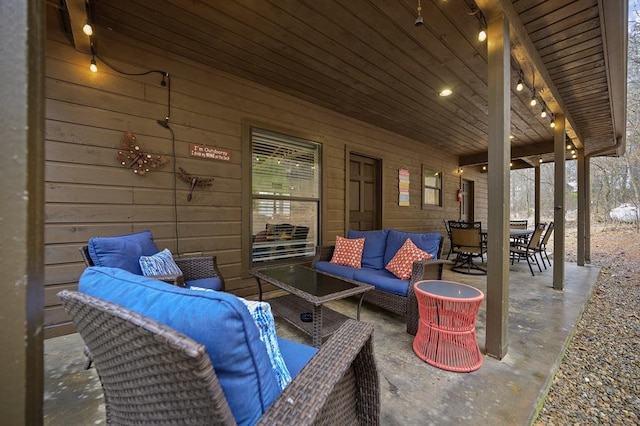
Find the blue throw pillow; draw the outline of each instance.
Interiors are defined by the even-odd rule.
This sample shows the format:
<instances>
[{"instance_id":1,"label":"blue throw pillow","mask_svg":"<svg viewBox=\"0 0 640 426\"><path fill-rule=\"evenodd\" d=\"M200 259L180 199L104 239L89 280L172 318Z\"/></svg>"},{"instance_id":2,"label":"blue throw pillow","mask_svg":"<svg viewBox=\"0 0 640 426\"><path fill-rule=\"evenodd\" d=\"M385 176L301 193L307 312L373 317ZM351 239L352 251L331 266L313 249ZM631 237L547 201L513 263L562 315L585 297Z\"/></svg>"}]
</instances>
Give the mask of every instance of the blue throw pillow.
<instances>
[{"instance_id":1,"label":"blue throw pillow","mask_svg":"<svg viewBox=\"0 0 640 426\"><path fill-rule=\"evenodd\" d=\"M281 390L284 390L291 381L291 376L279 348L278 339L276 332L274 318L269 303L265 302L247 300L240 298L246 306L255 322L260 334L260 339L265 346L268 354L275 374Z\"/></svg>"},{"instance_id":2,"label":"blue throw pillow","mask_svg":"<svg viewBox=\"0 0 640 426\"><path fill-rule=\"evenodd\" d=\"M151 256L159 251L154 241L150 231L146 230L138 233L109 237L95 237L90 239L88 243L88 248L89 254L95 266L100 266L118 268L123 269L137 275L142 275L142 271L140 267L139 260L141 256Z\"/></svg>"},{"instance_id":3,"label":"blue throw pillow","mask_svg":"<svg viewBox=\"0 0 640 426\"><path fill-rule=\"evenodd\" d=\"M190 337L204 345L211 360L217 377L236 421L240 425L252 425L257 421L279 395L280 390L265 347L260 340L259 332L248 310L239 298L229 293L196 291L169 285L157 280L132 274L120 269L99 267L89 267L81 276L78 289L82 292L118 304L164 324Z\"/></svg>"},{"instance_id":4,"label":"blue throw pillow","mask_svg":"<svg viewBox=\"0 0 640 426\"><path fill-rule=\"evenodd\" d=\"M353 230L349 230L346 237L350 239L361 238L365 238L365 240L361 263L363 268L384 269L386 262L383 261L389 229L384 229L380 230L364 231Z\"/></svg>"},{"instance_id":5,"label":"blue throw pillow","mask_svg":"<svg viewBox=\"0 0 640 426\"><path fill-rule=\"evenodd\" d=\"M174 260L171 251L167 248L151 256L141 256L139 260L140 267L144 276L165 275L182 275L182 272Z\"/></svg>"}]
</instances>

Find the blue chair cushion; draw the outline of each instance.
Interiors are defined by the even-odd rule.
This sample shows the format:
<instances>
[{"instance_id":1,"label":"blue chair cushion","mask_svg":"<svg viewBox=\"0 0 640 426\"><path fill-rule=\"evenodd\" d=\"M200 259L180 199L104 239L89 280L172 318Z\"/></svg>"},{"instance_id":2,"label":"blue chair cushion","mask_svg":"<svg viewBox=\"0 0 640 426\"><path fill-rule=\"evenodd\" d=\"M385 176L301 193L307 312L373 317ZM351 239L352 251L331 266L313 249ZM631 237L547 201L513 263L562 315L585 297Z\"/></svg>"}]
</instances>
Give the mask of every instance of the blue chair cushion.
<instances>
[{"instance_id":1,"label":"blue chair cushion","mask_svg":"<svg viewBox=\"0 0 640 426\"><path fill-rule=\"evenodd\" d=\"M422 250L432 255L434 259L438 259L438 251L441 237L440 233L435 232L431 233L416 233L400 231L394 229L390 229L387 238L387 242L384 257L384 265L387 265L391 259L392 259L408 238L410 238L415 245Z\"/></svg>"},{"instance_id":2,"label":"blue chair cushion","mask_svg":"<svg viewBox=\"0 0 640 426\"><path fill-rule=\"evenodd\" d=\"M120 269L99 267L89 267L80 278L79 291L107 300L154 319L192 338L205 346L236 422L240 425L250 425L255 423L279 395L280 391L265 348L260 339L259 332L247 308L236 296L223 292L194 291L174 286L146 277L132 274Z\"/></svg>"},{"instance_id":3,"label":"blue chair cushion","mask_svg":"<svg viewBox=\"0 0 640 426\"><path fill-rule=\"evenodd\" d=\"M403 280L398 278L392 273L384 269L380 270L368 269L363 268L356 271L353 278L354 280L374 285L379 290L385 291L389 293L395 294L406 297L408 293L409 280Z\"/></svg>"},{"instance_id":4,"label":"blue chair cushion","mask_svg":"<svg viewBox=\"0 0 640 426\"><path fill-rule=\"evenodd\" d=\"M288 371L293 379L299 372L311 359L317 352L317 348L312 347L283 338L278 338L278 346L286 364Z\"/></svg>"},{"instance_id":5,"label":"blue chair cushion","mask_svg":"<svg viewBox=\"0 0 640 426\"><path fill-rule=\"evenodd\" d=\"M94 237L89 240L88 245L89 254L95 266L100 266L118 268L123 269L137 275L142 275L142 271L139 262L140 256L150 256L159 252L150 231L147 230L137 233L119 236L107 237Z\"/></svg>"},{"instance_id":6,"label":"blue chair cushion","mask_svg":"<svg viewBox=\"0 0 640 426\"><path fill-rule=\"evenodd\" d=\"M222 290L222 283L220 279L216 277L210 277L208 278L203 278L189 281L185 281L185 286L188 288L195 287L205 289L220 291Z\"/></svg>"},{"instance_id":7,"label":"blue chair cushion","mask_svg":"<svg viewBox=\"0 0 640 426\"><path fill-rule=\"evenodd\" d=\"M349 279L353 279L353 275L358 268L342 265L337 264L326 261L320 261L315 264L314 268L319 271L325 272Z\"/></svg>"},{"instance_id":8,"label":"blue chair cushion","mask_svg":"<svg viewBox=\"0 0 640 426\"><path fill-rule=\"evenodd\" d=\"M384 229L380 230L364 231L353 230L349 230L346 237L350 239L359 238L365 238L362 260L362 267L365 268L384 269L386 264L383 262L389 229Z\"/></svg>"}]
</instances>

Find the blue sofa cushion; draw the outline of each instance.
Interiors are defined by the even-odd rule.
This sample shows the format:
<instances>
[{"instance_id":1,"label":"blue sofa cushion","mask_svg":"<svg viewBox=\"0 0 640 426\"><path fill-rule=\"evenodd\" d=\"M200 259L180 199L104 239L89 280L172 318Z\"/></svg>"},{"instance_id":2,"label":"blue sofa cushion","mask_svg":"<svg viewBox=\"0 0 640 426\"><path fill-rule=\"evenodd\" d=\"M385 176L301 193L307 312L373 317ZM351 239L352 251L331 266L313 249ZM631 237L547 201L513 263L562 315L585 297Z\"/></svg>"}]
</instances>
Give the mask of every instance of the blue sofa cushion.
<instances>
[{"instance_id":1,"label":"blue sofa cushion","mask_svg":"<svg viewBox=\"0 0 640 426\"><path fill-rule=\"evenodd\" d=\"M438 232L430 233L415 233L400 231L394 229L390 229L387 238L387 242L384 257L384 265L388 264L409 237L417 247L426 252L432 255L434 259L437 259L438 252L441 236Z\"/></svg>"},{"instance_id":2,"label":"blue sofa cushion","mask_svg":"<svg viewBox=\"0 0 640 426\"><path fill-rule=\"evenodd\" d=\"M191 337L205 346L236 422L240 425L250 425L255 423L279 395L280 391L265 348L260 339L259 332L247 308L235 295L222 292L195 291L170 285L160 281L113 268L91 267L85 270L80 279L79 291L113 302L153 319Z\"/></svg>"},{"instance_id":3,"label":"blue sofa cushion","mask_svg":"<svg viewBox=\"0 0 640 426\"><path fill-rule=\"evenodd\" d=\"M350 239L361 238L365 238L362 260L362 267L365 268L384 269L386 264L383 260L386 246L389 229L384 229L380 230L364 231L353 230L349 230L346 237Z\"/></svg>"},{"instance_id":4,"label":"blue sofa cushion","mask_svg":"<svg viewBox=\"0 0 640 426\"><path fill-rule=\"evenodd\" d=\"M353 275L358 268L336 264L328 261L320 261L315 264L315 269L320 271L325 272L349 279L353 279Z\"/></svg>"},{"instance_id":5,"label":"blue sofa cushion","mask_svg":"<svg viewBox=\"0 0 640 426\"><path fill-rule=\"evenodd\" d=\"M317 353L318 349L283 338L278 338L278 344L279 348L288 370L292 378L293 379L306 364L310 361L313 356Z\"/></svg>"},{"instance_id":6,"label":"blue sofa cushion","mask_svg":"<svg viewBox=\"0 0 640 426\"><path fill-rule=\"evenodd\" d=\"M385 291L389 293L400 295L406 297L408 293L409 280L402 280L398 278L393 274L385 269L379 270L368 268L363 268L355 271L353 279L362 282L373 285L379 290Z\"/></svg>"},{"instance_id":7,"label":"blue sofa cushion","mask_svg":"<svg viewBox=\"0 0 640 426\"><path fill-rule=\"evenodd\" d=\"M150 231L147 230L137 233L119 236L107 237L95 237L90 239L88 243L88 248L89 254L95 266L113 267L123 269L137 275L142 275L142 271L139 262L140 256L150 256L159 252Z\"/></svg>"},{"instance_id":8,"label":"blue sofa cushion","mask_svg":"<svg viewBox=\"0 0 640 426\"><path fill-rule=\"evenodd\" d=\"M211 290L220 291L222 290L222 282L219 278L215 277L210 277L208 278L204 278L186 281L185 282L185 286L188 288L194 287Z\"/></svg>"}]
</instances>

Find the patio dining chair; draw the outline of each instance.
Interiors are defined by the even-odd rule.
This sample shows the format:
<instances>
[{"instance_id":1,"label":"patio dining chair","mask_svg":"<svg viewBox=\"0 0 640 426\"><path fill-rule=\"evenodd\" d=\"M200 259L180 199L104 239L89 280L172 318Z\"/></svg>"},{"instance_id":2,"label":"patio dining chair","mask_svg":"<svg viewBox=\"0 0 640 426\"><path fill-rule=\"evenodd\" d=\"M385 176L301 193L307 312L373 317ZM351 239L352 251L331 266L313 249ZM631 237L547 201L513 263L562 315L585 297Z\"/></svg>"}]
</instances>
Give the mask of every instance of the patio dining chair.
<instances>
[{"instance_id":1,"label":"patio dining chair","mask_svg":"<svg viewBox=\"0 0 640 426\"><path fill-rule=\"evenodd\" d=\"M453 252L457 256L450 270L471 275L486 275L486 270L473 261L474 258L479 258L484 262L485 246L481 222L473 222L451 221L449 223L451 234L451 243L453 248Z\"/></svg>"},{"instance_id":2,"label":"patio dining chair","mask_svg":"<svg viewBox=\"0 0 640 426\"><path fill-rule=\"evenodd\" d=\"M510 250L511 263L513 264L515 260L520 260L524 258L527 262L532 275L535 276L532 265L536 263L541 273L542 269L536 257L536 253L539 253L542 236L546 227L546 223L542 222L537 224L533 233L526 244L527 245L514 244L516 245L511 245Z\"/></svg>"},{"instance_id":3,"label":"patio dining chair","mask_svg":"<svg viewBox=\"0 0 640 426\"><path fill-rule=\"evenodd\" d=\"M526 220L510 220L509 227L511 229L527 229L528 227L528 220L524 219ZM527 242L527 237L512 237L511 239L511 243L514 244L526 244Z\"/></svg>"},{"instance_id":4,"label":"patio dining chair","mask_svg":"<svg viewBox=\"0 0 640 426\"><path fill-rule=\"evenodd\" d=\"M554 227L554 223L550 222L545 231L538 248L536 250L546 270L547 266L543 258L543 254L546 259L550 268L551 263L547 253L547 245L549 240L553 233Z\"/></svg>"}]
</instances>

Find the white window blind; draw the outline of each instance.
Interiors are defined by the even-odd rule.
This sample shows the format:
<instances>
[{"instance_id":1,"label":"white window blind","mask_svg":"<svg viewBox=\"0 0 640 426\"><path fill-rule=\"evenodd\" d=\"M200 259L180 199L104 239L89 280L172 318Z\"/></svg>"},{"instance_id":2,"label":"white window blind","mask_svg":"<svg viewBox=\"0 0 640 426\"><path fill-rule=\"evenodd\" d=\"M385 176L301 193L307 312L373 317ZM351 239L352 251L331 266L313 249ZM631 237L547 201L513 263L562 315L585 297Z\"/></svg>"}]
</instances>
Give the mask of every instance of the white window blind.
<instances>
[{"instance_id":1,"label":"white window blind","mask_svg":"<svg viewBox=\"0 0 640 426\"><path fill-rule=\"evenodd\" d=\"M319 158L320 146L313 142L259 129L252 129L251 137L252 145L252 230L253 234L252 257L252 264L268 262L289 261L299 258L313 256L317 243L320 195Z\"/></svg>"}]
</instances>

